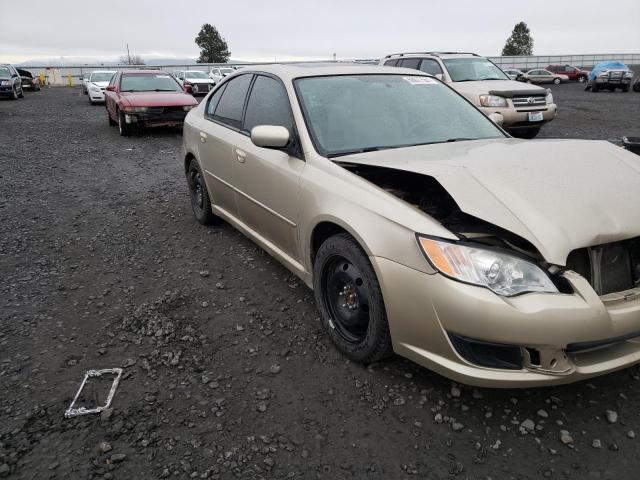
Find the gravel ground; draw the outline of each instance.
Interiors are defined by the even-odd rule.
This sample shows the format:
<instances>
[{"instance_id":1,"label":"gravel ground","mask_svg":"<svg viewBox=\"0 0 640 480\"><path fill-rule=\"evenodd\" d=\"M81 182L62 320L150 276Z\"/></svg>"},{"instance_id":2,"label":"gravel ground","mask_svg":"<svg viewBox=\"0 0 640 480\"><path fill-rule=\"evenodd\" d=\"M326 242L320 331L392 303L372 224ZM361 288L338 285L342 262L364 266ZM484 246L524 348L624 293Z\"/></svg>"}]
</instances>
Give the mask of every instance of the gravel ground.
<instances>
[{"instance_id":1,"label":"gravel ground","mask_svg":"<svg viewBox=\"0 0 640 480\"><path fill-rule=\"evenodd\" d=\"M458 385L398 357L366 368L344 360L322 334L311 292L268 255L229 226L204 228L192 219L180 160L181 138L176 131L160 131L123 139L107 123L104 107L91 107L79 91L62 88L27 94L25 100L0 102L0 224L0 478L73 479L213 478L396 479L412 478L531 479L638 479L640 434L640 369L636 367L587 382L561 387L525 390L484 390ZM616 139L625 134L639 134L640 94L585 93L577 84L553 88L561 112L558 119L543 129L542 137ZM87 368L125 367L111 412L69 419L62 418Z\"/></svg>"}]
</instances>

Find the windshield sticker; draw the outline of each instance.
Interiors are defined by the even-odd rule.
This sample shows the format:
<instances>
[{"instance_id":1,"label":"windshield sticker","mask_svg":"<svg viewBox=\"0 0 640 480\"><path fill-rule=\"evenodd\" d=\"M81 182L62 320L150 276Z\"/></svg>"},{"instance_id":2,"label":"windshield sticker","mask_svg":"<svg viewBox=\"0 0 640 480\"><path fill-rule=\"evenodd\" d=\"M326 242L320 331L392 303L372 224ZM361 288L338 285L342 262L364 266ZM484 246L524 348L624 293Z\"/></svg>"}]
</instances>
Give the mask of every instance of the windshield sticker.
<instances>
[{"instance_id":1,"label":"windshield sticker","mask_svg":"<svg viewBox=\"0 0 640 480\"><path fill-rule=\"evenodd\" d=\"M406 76L408 77L403 77L404 80L413 85L418 85L437 84L438 82L433 79L428 77L418 76Z\"/></svg>"}]
</instances>

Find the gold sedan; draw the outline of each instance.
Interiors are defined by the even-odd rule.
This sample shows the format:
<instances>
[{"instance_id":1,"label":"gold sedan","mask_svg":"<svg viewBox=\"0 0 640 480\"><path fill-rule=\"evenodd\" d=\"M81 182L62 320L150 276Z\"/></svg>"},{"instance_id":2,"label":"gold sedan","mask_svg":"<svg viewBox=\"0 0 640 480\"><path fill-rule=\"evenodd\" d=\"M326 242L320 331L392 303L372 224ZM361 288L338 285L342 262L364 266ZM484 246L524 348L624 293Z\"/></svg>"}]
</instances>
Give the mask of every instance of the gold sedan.
<instances>
[{"instance_id":1,"label":"gold sedan","mask_svg":"<svg viewBox=\"0 0 640 480\"><path fill-rule=\"evenodd\" d=\"M567 383L623 368L640 361L640 205L630 200L640 189L640 166L635 155L602 141L530 141L513 139L461 95L433 77L414 70L389 67L292 65L248 67L224 79L184 120L184 166L194 215L202 225L226 220L271 254L313 289L324 329L339 350L355 362L370 363L395 352L454 380L481 386L517 387Z\"/></svg>"}]
</instances>

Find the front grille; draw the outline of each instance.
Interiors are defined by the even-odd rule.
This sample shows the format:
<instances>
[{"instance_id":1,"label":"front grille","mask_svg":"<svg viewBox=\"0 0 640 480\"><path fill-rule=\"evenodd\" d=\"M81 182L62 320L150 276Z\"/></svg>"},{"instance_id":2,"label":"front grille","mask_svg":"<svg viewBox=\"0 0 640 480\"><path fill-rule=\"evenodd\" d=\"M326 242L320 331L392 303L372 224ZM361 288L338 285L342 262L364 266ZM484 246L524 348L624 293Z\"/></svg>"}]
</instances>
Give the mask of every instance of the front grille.
<instances>
[{"instance_id":1,"label":"front grille","mask_svg":"<svg viewBox=\"0 0 640 480\"><path fill-rule=\"evenodd\" d=\"M546 95L535 95L531 96L522 95L518 96L514 96L512 100L515 108L529 108L536 107L538 108L546 106Z\"/></svg>"},{"instance_id":2,"label":"front grille","mask_svg":"<svg viewBox=\"0 0 640 480\"><path fill-rule=\"evenodd\" d=\"M567 260L567 267L587 279L598 295L606 295L610 293L618 292L640 287L640 237L634 239L579 249L572 251Z\"/></svg>"}]
</instances>

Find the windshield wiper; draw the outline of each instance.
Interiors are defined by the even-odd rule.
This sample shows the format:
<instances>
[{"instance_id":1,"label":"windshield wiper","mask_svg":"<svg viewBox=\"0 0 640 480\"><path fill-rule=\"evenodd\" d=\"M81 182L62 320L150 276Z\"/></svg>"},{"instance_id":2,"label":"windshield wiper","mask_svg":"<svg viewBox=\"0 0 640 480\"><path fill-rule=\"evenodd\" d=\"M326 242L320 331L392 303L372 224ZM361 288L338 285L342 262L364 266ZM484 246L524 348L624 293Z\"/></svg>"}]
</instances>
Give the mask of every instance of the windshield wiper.
<instances>
[{"instance_id":1,"label":"windshield wiper","mask_svg":"<svg viewBox=\"0 0 640 480\"><path fill-rule=\"evenodd\" d=\"M343 151L339 151L327 154L327 158L333 158L341 156L371 152L384 150L404 147L406 145L399 145L397 146L378 146L368 147L357 149L347 150Z\"/></svg>"}]
</instances>

